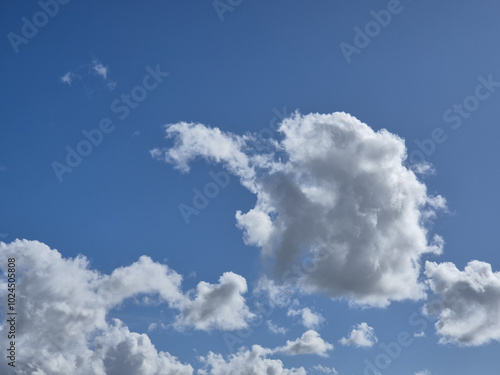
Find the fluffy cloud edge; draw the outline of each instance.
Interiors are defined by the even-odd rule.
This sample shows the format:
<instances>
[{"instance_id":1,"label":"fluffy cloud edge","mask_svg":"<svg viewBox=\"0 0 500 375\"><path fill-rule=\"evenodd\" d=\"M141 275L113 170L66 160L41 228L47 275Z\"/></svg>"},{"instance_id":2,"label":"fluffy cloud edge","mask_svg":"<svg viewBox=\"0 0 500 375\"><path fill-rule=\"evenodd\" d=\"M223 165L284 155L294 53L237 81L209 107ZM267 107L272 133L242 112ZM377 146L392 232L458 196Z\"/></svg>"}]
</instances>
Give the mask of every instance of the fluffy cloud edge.
<instances>
[{"instance_id":1,"label":"fluffy cloud edge","mask_svg":"<svg viewBox=\"0 0 500 375\"><path fill-rule=\"evenodd\" d=\"M452 262L439 263L426 261L425 274L428 278L428 283L431 290L438 296L438 300L425 305L424 310L427 314L437 316L435 328L442 344L451 343L466 346L480 346L495 341L500 341L500 281L500 272L493 272L491 264L473 259L466 265L463 271L459 270Z\"/></svg>"},{"instance_id":2,"label":"fluffy cloud edge","mask_svg":"<svg viewBox=\"0 0 500 375\"><path fill-rule=\"evenodd\" d=\"M347 346L354 346L360 348L370 348L378 342L378 339L375 334L374 328L369 326L366 322L361 322L353 327L349 333L347 337L342 337L339 341L342 345Z\"/></svg>"}]
</instances>

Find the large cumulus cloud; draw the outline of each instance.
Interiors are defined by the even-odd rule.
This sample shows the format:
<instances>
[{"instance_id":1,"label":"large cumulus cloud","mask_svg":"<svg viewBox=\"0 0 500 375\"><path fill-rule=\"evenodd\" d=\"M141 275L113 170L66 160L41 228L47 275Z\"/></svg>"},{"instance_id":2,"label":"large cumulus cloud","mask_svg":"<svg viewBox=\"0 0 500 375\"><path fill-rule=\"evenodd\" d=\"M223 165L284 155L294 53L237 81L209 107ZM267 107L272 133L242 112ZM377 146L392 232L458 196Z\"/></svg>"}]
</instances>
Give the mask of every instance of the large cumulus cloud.
<instances>
[{"instance_id":1,"label":"large cumulus cloud","mask_svg":"<svg viewBox=\"0 0 500 375\"><path fill-rule=\"evenodd\" d=\"M442 241L439 235L429 239L427 224L437 209L446 207L443 197L429 195L425 186L406 164L406 148L402 139L386 130L375 131L355 118L345 113L303 115L296 113L280 124L281 141L269 141L265 150L258 152L250 146L254 140L252 135L238 136L199 124L179 123L167 126L167 136L175 140L171 148L151 150L153 156L173 164L183 171L188 171L190 162L197 157L221 163L232 173L240 177L242 184L255 194L257 199L254 207L245 213L236 211L237 225L243 230L245 243L261 247L263 256L272 266L274 280L281 284L292 283L306 292L322 292L334 298L345 298L354 303L385 307L391 300L420 299L425 296L425 285L419 281L421 255L441 252ZM290 277L290 270L299 269L307 256L312 266Z\"/></svg>"}]
</instances>

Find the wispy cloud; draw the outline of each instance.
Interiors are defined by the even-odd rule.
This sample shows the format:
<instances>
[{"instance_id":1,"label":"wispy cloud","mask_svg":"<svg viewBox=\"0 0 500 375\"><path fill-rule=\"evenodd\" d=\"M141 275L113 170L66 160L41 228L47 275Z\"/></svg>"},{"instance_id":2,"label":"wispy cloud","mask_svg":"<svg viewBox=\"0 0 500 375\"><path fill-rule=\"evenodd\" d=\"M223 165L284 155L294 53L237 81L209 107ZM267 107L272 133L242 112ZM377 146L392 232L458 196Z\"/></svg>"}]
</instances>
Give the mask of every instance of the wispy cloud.
<instances>
[{"instance_id":1,"label":"wispy cloud","mask_svg":"<svg viewBox=\"0 0 500 375\"><path fill-rule=\"evenodd\" d=\"M225 360L222 355L211 352L206 356L199 357L200 361L204 364L205 369L197 371L199 375L218 375L241 374L264 375L274 374L293 375L306 375L306 370L302 367L289 369L285 368L281 360L267 358L273 351L258 345L253 345L251 349L242 348L235 354L230 355Z\"/></svg>"},{"instance_id":2,"label":"wispy cloud","mask_svg":"<svg viewBox=\"0 0 500 375\"><path fill-rule=\"evenodd\" d=\"M278 326L274 324L273 324L271 320L268 320L266 321L269 332L273 333L274 334L284 334L287 332L286 328Z\"/></svg>"},{"instance_id":3,"label":"wispy cloud","mask_svg":"<svg viewBox=\"0 0 500 375\"><path fill-rule=\"evenodd\" d=\"M60 78L61 82L65 83L66 84L71 85L75 76L72 72L68 72L61 76Z\"/></svg>"},{"instance_id":4,"label":"wispy cloud","mask_svg":"<svg viewBox=\"0 0 500 375\"><path fill-rule=\"evenodd\" d=\"M320 365L316 365L312 367L312 370L326 374L337 375L338 375L338 373L335 368L331 367L328 367Z\"/></svg>"},{"instance_id":5,"label":"wispy cloud","mask_svg":"<svg viewBox=\"0 0 500 375\"><path fill-rule=\"evenodd\" d=\"M91 64L90 67L96 74L101 76L104 80L107 80L108 67L103 65L103 63L96 59L94 59Z\"/></svg>"},{"instance_id":6,"label":"wispy cloud","mask_svg":"<svg viewBox=\"0 0 500 375\"><path fill-rule=\"evenodd\" d=\"M95 58L89 63L85 63L80 65L73 70L68 71L60 77L60 81L64 84L71 86L75 81L84 81L86 85L90 85L89 81L90 81L92 76L97 76L105 86L107 90L112 91L116 86L115 82L108 78L109 71L109 67L99 60L100 59ZM93 89L98 89L98 87L94 87ZM96 84L96 81L91 84Z\"/></svg>"}]
</instances>

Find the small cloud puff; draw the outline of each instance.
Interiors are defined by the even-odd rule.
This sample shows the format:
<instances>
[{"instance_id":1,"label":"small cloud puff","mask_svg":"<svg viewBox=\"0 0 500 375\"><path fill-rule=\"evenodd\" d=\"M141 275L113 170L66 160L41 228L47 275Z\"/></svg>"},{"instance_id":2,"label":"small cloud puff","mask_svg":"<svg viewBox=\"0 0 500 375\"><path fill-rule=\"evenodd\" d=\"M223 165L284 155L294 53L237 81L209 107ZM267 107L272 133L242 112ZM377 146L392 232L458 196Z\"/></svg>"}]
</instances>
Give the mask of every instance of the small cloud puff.
<instances>
[{"instance_id":1,"label":"small cloud puff","mask_svg":"<svg viewBox=\"0 0 500 375\"><path fill-rule=\"evenodd\" d=\"M72 82L75 77L75 75L71 72L67 72L61 77L60 78L61 82L66 84L71 85Z\"/></svg>"},{"instance_id":2,"label":"small cloud puff","mask_svg":"<svg viewBox=\"0 0 500 375\"><path fill-rule=\"evenodd\" d=\"M206 356L199 357L205 368L197 371L199 375L231 375L235 374L250 375L268 375L272 374L279 375L306 375L306 371L303 367L286 369L281 360L267 358L267 355L272 354L272 350L264 348L258 345L253 345L251 349L242 348L235 354L229 355L226 359L220 354L216 354L211 352Z\"/></svg>"},{"instance_id":3,"label":"small cloud puff","mask_svg":"<svg viewBox=\"0 0 500 375\"><path fill-rule=\"evenodd\" d=\"M278 348L274 349L273 353L282 353L288 355L313 354L318 355L322 357L326 357L328 356L327 352L333 350L333 345L325 341L320 337L319 333L313 330L309 330L304 333L301 337L293 341L287 340L286 345Z\"/></svg>"},{"instance_id":4,"label":"small cloud puff","mask_svg":"<svg viewBox=\"0 0 500 375\"><path fill-rule=\"evenodd\" d=\"M109 67L104 65L101 61L95 58L89 63L82 64L72 71L69 71L60 77L60 81L64 84L71 86L75 80L82 80L89 81L92 75L97 76L103 81L109 91L111 91L116 87L116 83L108 78ZM93 83L95 86L96 82Z\"/></svg>"},{"instance_id":5,"label":"small cloud puff","mask_svg":"<svg viewBox=\"0 0 500 375\"><path fill-rule=\"evenodd\" d=\"M105 80L107 79L108 67L103 65L103 63L96 59L94 59L91 64L90 67L90 69L100 76Z\"/></svg>"},{"instance_id":6,"label":"small cloud puff","mask_svg":"<svg viewBox=\"0 0 500 375\"><path fill-rule=\"evenodd\" d=\"M345 337L341 338L339 341L342 345L347 346L351 346L368 348L372 346L379 341L375 335L374 328L370 327L365 321L356 325L350 332L347 338Z\"/></svg>"}]
</instances>

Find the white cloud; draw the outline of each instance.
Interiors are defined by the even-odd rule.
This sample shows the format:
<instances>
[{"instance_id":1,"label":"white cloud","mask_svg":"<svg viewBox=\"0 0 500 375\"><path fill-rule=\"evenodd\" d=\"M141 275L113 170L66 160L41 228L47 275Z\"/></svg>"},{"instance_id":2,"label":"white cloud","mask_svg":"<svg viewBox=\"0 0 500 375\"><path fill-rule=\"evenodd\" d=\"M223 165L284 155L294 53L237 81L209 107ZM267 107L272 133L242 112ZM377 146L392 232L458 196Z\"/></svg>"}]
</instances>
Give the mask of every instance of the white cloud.
<instances>
[{"instance_id":1,"label":"white cloud","mask_svg":"<svg viewBox=\"0 0 500 375\"><path fill-rule=\"evenodd\" d=\"M327 351L333 350L333 345L325 341L320 337L319 333L313 330L309 330L304 332L301 337L293 341L287 340L286 345L282 347L279 347L273 350L273 352L278 353L282 353L288 355L311 354L318 355L322 357L328 357Z\"/></svg>"},{"instance_id":2,"label":"white cloud","mask_svg":"<svg viewBox=\"0 0 500 375\"><path fill-rule=\"evenodd\" d=\"M419 371L414 374L416 375L430 375L431 373L427 370L421 370L423 371Z\"/></svg>"},{"instance_id":3,"label":"white cloud","mask_svg":"<svg viewBox=\"0 0 500 375\"><path fill-rule=\"evenodd\" d=\"M151 150L151 155L156 158L161 159L173 164L179 169L184 172L189 172L189 162L197 156L208 158L216 162L224 162L227 168L235 174L244 176L247 179L251 179L254 174L252 169L248 164L248 157L240 150L245 144L242 138L226 133L221 132L218 128L212 129L208 128L201 124L197 124L181 122L181 123L171 125L166 129L167 138L175 138L175 147L165 152L158 149Z\"/></svg>"},{"instance_id":4,"label":"white cloud","mask_svg":"<svg viewBox=\"0 0 500 375\"><path fill-rule=\"evenodd\" d=\"M475 346L485 344L493 340L500 341L500 272L493 272L490 263L475 260L468 263L462 272L454 264L449 262L439 264L432 262L426 262L426 268L425 273L429 279L431 290L438 295L441 301L434 303L428 303L425 307L425 311L429 314L438 314L438 320L435 325L437 333L441 336L440 342L445 343L451 342L471 346Z\"/></svg>"},{"instance_id":5,"label":"white cloud","mask_svg":"<svg viewBox=\"0 0 500 375\"><path fill-rule=\"evenodd\" d=\"M286 328L278 326L274 324L273 324L271 320L267 320L266 322L269 332L273 333L274 334L284 334L287 332Z\"/></svg>"},{"instance_id":6,"label":"white cloud","mask_svg":"<svg viewBox=\"0 0 500 375\"><path fill-rule=\"evenodd\" d=\"M335 368L331 367L327 367L320 365L316 365L311 368L314 370L323 373L327 374L338 375L338 373Z\"/></svg>"},{"instance_id":7,"label":"white cloud","mask_svg":"<svg viewBox=\"0 0 500 375\"><path fill-rule=\"evenodd\" d=\"M182 280L182 276L170 269L165 265L154 262L148 256L141 256L138 261L129 266L115 269L110 276L103 276L99 277L98 289L99 297L106 301L107 306L116 306L127 298L142 293L158 293L163 300L175 306L183 301L184 297L180 289Z\"/></svg>"},{"instance_id":8,"label":"white cloud","mask_svg":"<svg viewBox=\"0 0 500 375\"><path fill-rule=\"evenodd\" d=\"M238 210L236 214L237 226L244 231L244 240L246 244L253 244L260 247L265 245L271 237L273 229L272 219L264 212L252 209L244 215Z\"/></svg>"},{"instance_id":9,"label":"white cloud","mask_svg":"<svg viewBox=\"0 0 500 375\"><path fill-rule=\"evenodd\" d=\"M148 331L150 332L159 329L167 329L168 327L169 326L161 322L153 322L148 325Z\"/></svg>"},{"instance_id":10,"label":"white cloud","mask_svg":"<svg viewBox=\"0 0 500 375\"><path fill-rule=\"evenodd\" d=\"M287 312L287 316L301 316L301 323L305 328L310 329L315 329L323 323L325 319L320 313L316 313L312 312L310 308L307 307L302 309L298 310L292 308Z\"/></svg>"},{"instance_id":11,"label":"white cloud","mask_svg":"<svg viewBox=\"0 0 500 375\"><path fill-rule=\"evenodd\" d=\"M287 340L286 345L272 349L266 348L259 345L253 345L251 350L244 347L240 348L236 354L231 354L225 359L221 354L217 354L210 352L207 356L203 356L199 358L204 365L204 369L198 370L198 375L231 375L235 374L242 375L307 375L304 367L288 369L284 368L281 360L270 359L266 357L275 354L295 355L304 354L315 354L324 357L328 357L327 352L333 349L334 346L323 340L317 332L311 330L306 332L299 338L293 341ZM335 369L319 366L316 370L331 374L336 375Z\"/></svg>"},{"instance_id":12,"label":"white cloud","mask_svg":"<svg viewBox=\"0 0 500 375\"><path fill-rule=\"evenodd\" d=\"M90 269L88 260L82 256L74 258L63 258L60 253L37 241L17 240L9 244L0 242L0 264L7 264L7 259L14 256L17 267L17 306L23 306L18 311L17 340L19 369L31 373L56 375L61 374L145 374L158 375L191 374L193 370L190 365L183 364L166 352L157 351L146 335L131 332L118 320L108 321L108 312L128 298L143 294L154 295L173 309L180 311L177 319L198 329L218 328L227 329L242 325L249 314L240 293L246 291L246 282L242 277L232 273L224 274L217 285L201 283L196 293L183 294L181 290L182 276L165 265L154 262L148 257L144 256L130 266L117 268L109 276ZM0 300L4 300L7 289L2 268L0 283ZM5 355L0 361L0 372L6 372ZM0 335L5 335L5 319L0 329ZM194 299L188 298L193 294L197 294ZM219 306L211 306L215 301Z\"/></svg>"},{"instance_id":13,"label":"white cloud","mask_svg":"<svg viewBox=\"0 0 500 375\"><path fill-rule=\"evenodd\" d=\"M288 369L284 368L281 360L266 359L266 355L271 354L271 350L262 347L258 345L254 345L251 350L242 348L235 354L230 355L225 361L223 356L219 354L215 354L211 352L206 356L199 358L205 366L205 370L199 370L198 374L203 375L207 374L214 375L292 375L306 375L305 369L301 367Z\"/></svg>"},{"instance_id":14,"label":"white cloud","mask_svg":"<svg viewBox=\"0 0 500 375\"><path fill-rule=\"evenodd\" d=\"M404 140L386 130L375 131L346 113L295 115L284 120L279 129L283 137L281 142L270 140L265 151L258 153L251 147L252 135L238 136L199 124L183 122L167 126L167 137L174 138L174 146L165 150L156 149L151 151L152 156L166 161L185 172L189 170L189 163L198 157L223 164L230 172L240 177L242 184L258 197L255 206L246 213L236 212L237 225L243 230L245 243L262 247L263 259L272 264L272 276L277 284L299 285L302 292L323 292L334 298L346 298L352 303L386 307L392 300L417 300L425 297L425 285L419 280L421 255L428 253L440 253L443 243L439 236L429 241L426 226L437 210L445 207L444 198L428 196L426 187L406 165L406 152ZM302 260L310 256L312 266L304 269Z\"/></svg>"},{"instance_id":15,"label":"white cloud","mask_svg":"<svg viewBox=\"0 0 500 375\"><path fill-rule=\"evenodd\" d=\"M289 284L279 284L275 282L275 281L264 276L259 279L256 284L253 292L258 295L264 295L268 300L273 307L284 307L290 304L292 296L296 293L296 287Z\"/></svg>"},{"instance_id":16,"label":"white cloud","mask_svg":"<svg viewBox=\"0 0 500 375\"><path fill-rule=\"evenodd\" d=\"M117 320L110 324L106 319L107 313L125 299L139 293L158 293L170 303L175 303L182 296L178 290L182 277L166 266L152 262L148 257L143 257L131 266L117 269L110 275L103 275L89 268L89 263L84 256L65 259L60 253L37 241L17 240L9 244L0 242L0 262L6 264L8 257L15 257L17 267L17 306L23 306L17 312L17 346L23 349L18 352L18 363L21 373L52 374L114 374L113 366L123 366L115 358L131 358L128 362L130 371L118 372L122 374L192 374L192 366L181 364L175 357L167 353L157 351L146 336L132 333ZM4 357L0 366L6 366ZM0 334L4 336L3 325ZM134 373L134 368L142 371ZM5 293L6 287L0 293Z\"/></svg>"},{"instance_id":17,"label":"white cloud","mask_svg":"<svg viewBox=\"0 0 500 375\"><path fill-rule=\"evenodd\" d=\"M60 78L62 82L66 84L71 85L72 82L74 78L75 77L73 73L69 72L67 72Z\"/></svg>"},{"instance_id":18,"label":"white cloud","mask_svg":"<svg viewBox=\"0 0 500 375\"><path fill-rule=\"evenodd\" d=\"M116 87L116 83L109 79L108 76L109 68L96 58L94 58L91 63L86 63L82 64L72 71L67 71L64 75L60 77L61 82L65 84L71 85L75 80L85 80L85 82L91 81L91 76L98 76L101 83L104 82L108 90L111 91ZM93 85L97 84L93 81ZM87 90L91 89L87 86Z\"/></svg>"},{"instance_id":19,"label":"white cloud","mask_svg":"<svg viewBox=\"0 0 500 375\"><path fill-rule=\"evenodd\" d=\"M423 175L432 175L436 174L436 171L432 164L429 163L425 161L423 163L414 165L413 164L412 169L415 173Z\"/></svg>"},{"instance_id":20,"label":"white cloud","mask_svg":"<svg viewBox=\"0 0 500 375\"><path fill-rule=\"evenodd\" d=\"M107 79L108 69L108 67L103 64L103 63L96 59L94 59L91 64L90 67L96 74L100 76L105 80Z\"/></svg>"},{"instance_id":21,"label":"white cloud","mask_svg":"<svg viewBox=\"0 0 500 375\"><path fill-rule=\"evenodd\" d=\"M101 370L103 375L109 375L113 374L128 375L146 374L157 375L190 375L194 371L190 365L184 365L178 362L177 358L172 356L168 353L162 352L157 352L147 335L130 332L119 320L115 320L113 324L101 335L96 338L94 342L95 347L92 362L98 365L97 370L94 365L94 372L86 372L99 374ZM67 374L72 373L76 373L72 371L68 371Z\"/></svg>"},{"instance_id":22,"label":"white cloud","mask_svg":"<svg viewBox=\"0 0 500 375\"><path fill-rule=\"evenodd\" d=\"M242 295L247 291L247 284L245 279L241 276L231 272L226 272L219 278L219 284L210 284L202 281L198 284L195 297L191 300L184 300L181 304L181 314L178 318L176 325L179 327L188 326L192 326L201 330L209 330L213 329L232 330L239 329L247 327L247 321L255 316L249 310Z\"/></svg>"},{"instance_id":23,"label":"white cloud","mask_svg":"<svg viewBox=\"0 0 500 375\"><path fill-rule=\"evenodd\" d=\"M369 326L366 322L362 322L353 327L349 334L347 338L345 337L341 338L339 341L342 345L346 346L367 347L371 347L379 341L375 335L374 328Z\"/></svg>"}]
</instances>

